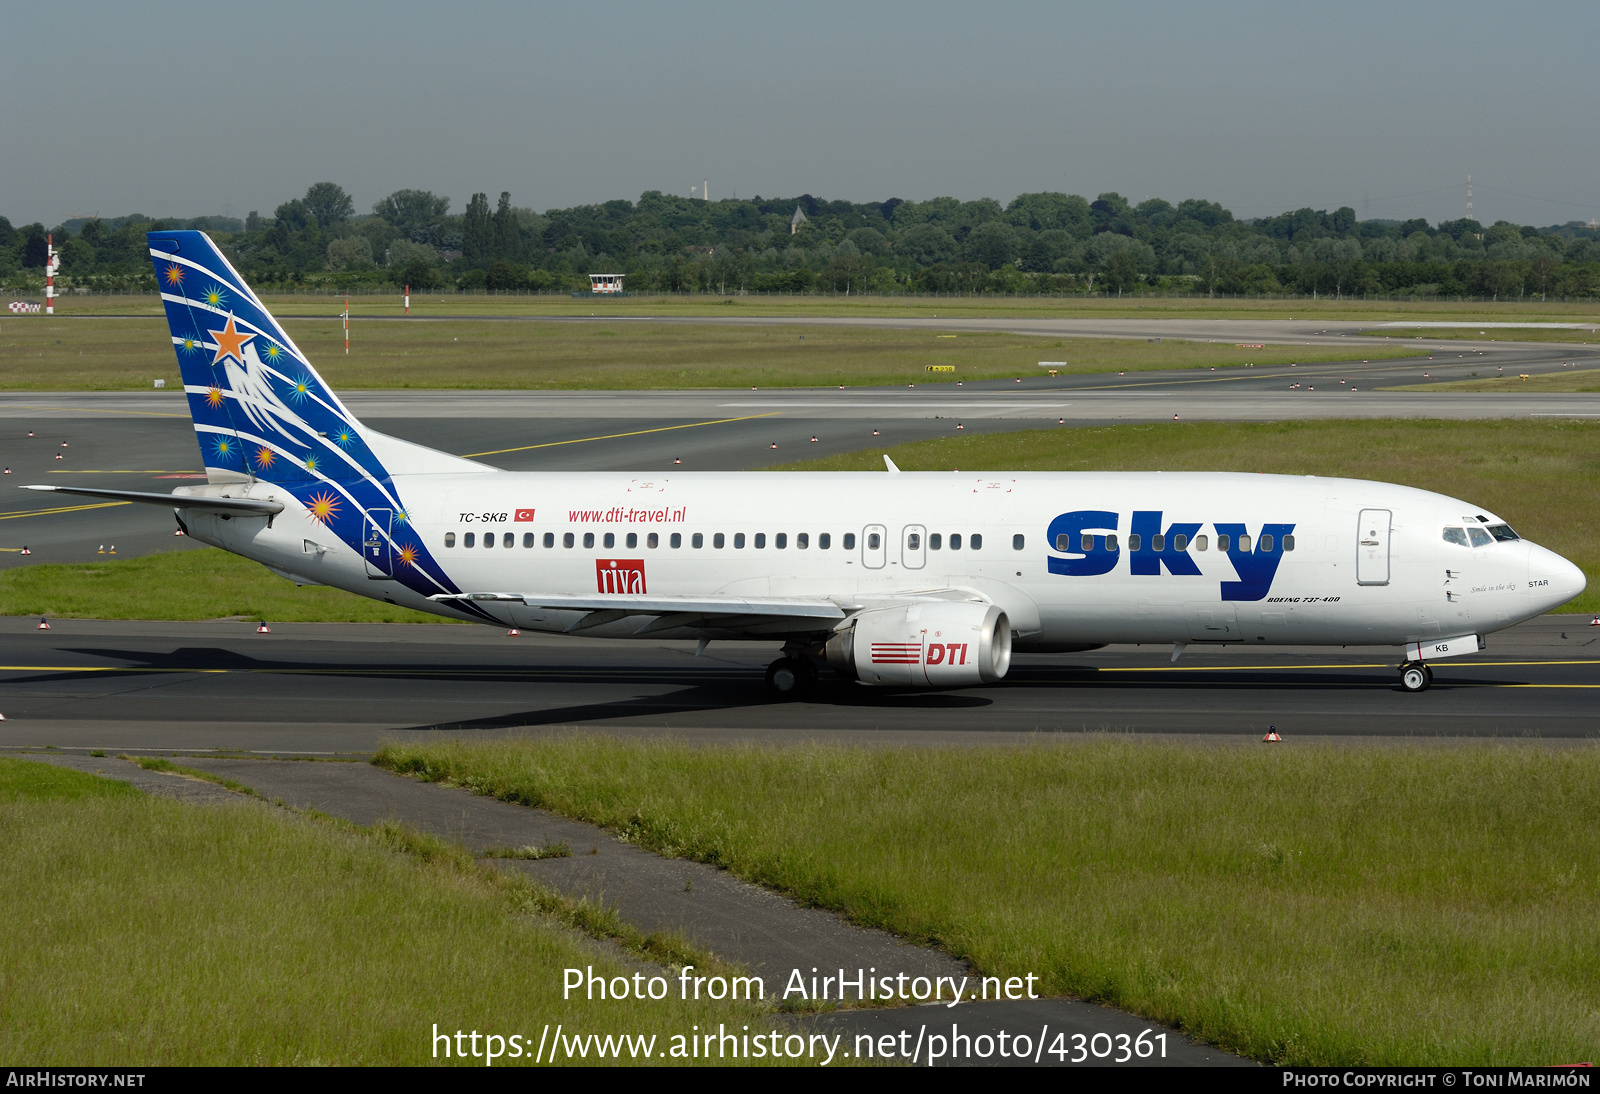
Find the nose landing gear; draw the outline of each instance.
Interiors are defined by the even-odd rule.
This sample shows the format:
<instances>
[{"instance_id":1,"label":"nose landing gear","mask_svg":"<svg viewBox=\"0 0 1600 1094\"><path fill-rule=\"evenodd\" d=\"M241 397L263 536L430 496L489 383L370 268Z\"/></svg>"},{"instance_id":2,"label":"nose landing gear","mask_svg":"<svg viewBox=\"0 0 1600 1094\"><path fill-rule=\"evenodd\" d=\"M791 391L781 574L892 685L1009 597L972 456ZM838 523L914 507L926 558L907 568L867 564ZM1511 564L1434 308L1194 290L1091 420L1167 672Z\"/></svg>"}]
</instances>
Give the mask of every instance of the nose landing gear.
<instances>
[{"instance_id":1,"label":"nose landing gear","mask_svg":"<svg viewBox=\"0 0 1600 1094\"><path fill-rule=\"evenodd\" d=\"M1427 690L1433 682L1433 675L1431 669L1425 663L1408 661L1400 665L1400 684L1403 690L1410 693L1419 693Z\"/></svg>"}]
</instances>

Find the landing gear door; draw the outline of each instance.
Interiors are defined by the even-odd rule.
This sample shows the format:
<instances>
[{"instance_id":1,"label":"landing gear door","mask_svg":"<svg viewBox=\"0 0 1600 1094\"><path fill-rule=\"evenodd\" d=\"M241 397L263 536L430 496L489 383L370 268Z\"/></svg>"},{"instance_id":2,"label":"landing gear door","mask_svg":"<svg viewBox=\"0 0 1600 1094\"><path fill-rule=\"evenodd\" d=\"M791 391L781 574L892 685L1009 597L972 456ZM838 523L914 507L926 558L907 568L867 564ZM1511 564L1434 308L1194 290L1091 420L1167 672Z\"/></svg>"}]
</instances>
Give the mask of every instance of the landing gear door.
<instances>
[{"instance_id":1,"label":"landing gear door","mask_svg":"<svg viewBox=\"0 0 1600 1094\"><path fill-rule=\"evenodd\" d=\"M1390 579L1390 564L1391 510L1365 509L1359 513L1358 535L1357 584L1379 586L1388 584Z\"/></svg>"},{"instance_id":2,"label":"landing gear door","mask_svg":"<svg viewBox=\"0 0 1600 1094\"><path fill-rule=\"evenodd\" d=\"M926 531L923 525L910 525L903 528L902 539L902 566L907 569L920 569L924 567L926 558Z\"/></svg>"},{"instance_id":3,"label":"landing gear door","mask_svg":"<svg viewBox=\"0 0 1600 1094\"><path fill-rule=\"evenodd\" d=\"M392 509L373 509L368 511L363 539L363 552L367 577L374 579L383 579L392 577L392 550L389 536L392 522Z\"/></svg>"},{"instance_id":4,"label":"landing gear door","mask_svg":"<svg viewBox=\"0 0 1600 1094\"><path fill-rule=\"evenodd\" d=\"M879 569L885 567L887 550L886 541L886 526L874 524L866 526L862 535L862 559L864 567L871 569Z\"/></svg>"}]
</instances>

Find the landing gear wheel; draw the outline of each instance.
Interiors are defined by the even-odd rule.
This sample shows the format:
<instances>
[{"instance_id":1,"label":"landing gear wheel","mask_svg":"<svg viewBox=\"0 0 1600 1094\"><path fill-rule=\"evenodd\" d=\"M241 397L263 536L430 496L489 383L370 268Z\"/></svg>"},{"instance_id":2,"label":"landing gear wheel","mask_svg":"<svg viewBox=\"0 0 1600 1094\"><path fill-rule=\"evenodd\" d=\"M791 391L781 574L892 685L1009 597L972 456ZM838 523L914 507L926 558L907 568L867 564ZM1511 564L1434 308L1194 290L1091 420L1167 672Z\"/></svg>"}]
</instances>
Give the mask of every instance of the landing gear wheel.
<instances>
[{"instance_id":1,"label":"landing gear wheel","mask_svg":"<svg viewBox=\"0 0 1600 1094\"><path fill-rule=\"evenodd\" d=\"M1400 675L1400 683L1403 690L1412 693L1419 693L1428 689L1432 683L1432 673L1429 667L1421 663L1408 662L1401 666Z\"/></svg>"},{"instance_id":2,"label":"landing gear wheel","mask_svg":"<svg viewBox=\"0 0 1600 1094\"><path fill-rule=\"evenodd\" d=\"M766 671L766 684L769 691L774 697L785 700L798 699L810 691L816 680L816 670L808 658L784 656L774 661Z\"/></svg>"}]
</instances>

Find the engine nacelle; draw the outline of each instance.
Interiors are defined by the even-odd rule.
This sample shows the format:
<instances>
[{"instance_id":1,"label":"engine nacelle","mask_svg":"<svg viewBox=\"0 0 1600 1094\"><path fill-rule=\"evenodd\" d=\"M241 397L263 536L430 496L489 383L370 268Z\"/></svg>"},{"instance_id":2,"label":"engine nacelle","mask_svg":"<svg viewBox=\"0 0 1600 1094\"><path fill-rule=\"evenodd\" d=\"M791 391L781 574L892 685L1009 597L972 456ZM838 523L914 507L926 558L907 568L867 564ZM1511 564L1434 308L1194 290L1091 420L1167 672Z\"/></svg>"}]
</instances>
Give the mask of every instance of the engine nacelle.
<instances>
[{"instance_id":1,"label":"engine nacelle","mask_svg":"<svg viewBox=\"0 0 1600 1094\"><path fill-rule=\"evenodd\" d=\"M1005 611L994 605L970 602L936 601L862 612L825 644L825 652L831 665L845 675L870 685L895 686L961 686L1001 680L1009 669L1013 637Z\"/></svg>"}]
</instances>

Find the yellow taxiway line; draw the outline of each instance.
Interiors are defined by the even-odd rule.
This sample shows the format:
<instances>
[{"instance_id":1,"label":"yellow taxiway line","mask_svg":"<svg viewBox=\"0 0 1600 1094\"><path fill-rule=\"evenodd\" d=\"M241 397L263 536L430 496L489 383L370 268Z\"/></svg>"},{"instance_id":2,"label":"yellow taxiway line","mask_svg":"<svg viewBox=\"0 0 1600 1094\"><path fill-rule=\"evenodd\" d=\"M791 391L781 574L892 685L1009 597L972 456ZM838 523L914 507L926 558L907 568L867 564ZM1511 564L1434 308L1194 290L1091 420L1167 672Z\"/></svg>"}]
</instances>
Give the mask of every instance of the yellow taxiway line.
<instances>
[{"instance_id":1,"label":"yellow taxiway line","mask_svg":"<svg viewBox=\"0 0 1600 1094\"><path fill-rule=\"evenodd\" d=\"M775 411L764 414L745 416L711 421L688 423L601 436L579 438L483 452L464 454L462 458L471 458L518 452L564 445L610 439L616 439L646 434L757 419L780 415L782 411Z\"/></svg>"}]
</instances>

